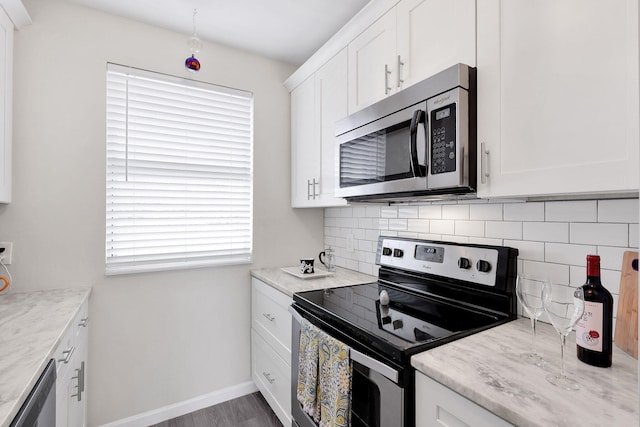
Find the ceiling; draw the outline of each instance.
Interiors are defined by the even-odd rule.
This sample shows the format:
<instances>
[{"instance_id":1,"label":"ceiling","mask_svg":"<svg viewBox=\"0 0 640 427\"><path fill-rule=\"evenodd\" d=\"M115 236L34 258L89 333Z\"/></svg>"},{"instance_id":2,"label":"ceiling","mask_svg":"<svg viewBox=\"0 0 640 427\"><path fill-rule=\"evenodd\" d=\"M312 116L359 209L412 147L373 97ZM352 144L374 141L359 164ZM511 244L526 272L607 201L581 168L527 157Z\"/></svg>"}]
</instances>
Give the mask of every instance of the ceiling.
<instances>
[{"instance_id":1,"label":"ceiling","mask_svg":"<svg viewBox=\"0 0 640 427\"><path fill-rule=\"evenodd\" d=\"M296 65L301 65L354 15L370 1L368 0L156 0L68 0L82 5L175 31L185 34L185 43L188 36L193 33L193 11L197 10L195 21L197 35L202 39L242 49Z\"/></svg>"}]
</instances>

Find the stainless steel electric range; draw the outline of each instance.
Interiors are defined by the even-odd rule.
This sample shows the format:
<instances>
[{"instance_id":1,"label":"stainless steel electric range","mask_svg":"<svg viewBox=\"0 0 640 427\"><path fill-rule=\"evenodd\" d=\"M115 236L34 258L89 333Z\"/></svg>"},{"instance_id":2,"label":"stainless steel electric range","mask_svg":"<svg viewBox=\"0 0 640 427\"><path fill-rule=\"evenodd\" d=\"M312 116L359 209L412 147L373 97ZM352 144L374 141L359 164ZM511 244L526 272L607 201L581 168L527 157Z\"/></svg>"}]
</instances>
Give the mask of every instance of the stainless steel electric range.
<instances>
[{"instance_id":1,"label":"stainless steel electric range","mask_svg":"<svg viewBox=\"0 0 640 427\"><path fill-rule=\"evenodd\" d=\"M303 411L296 398L300 326L303 317L328 334L350 346L350 356L353 367L351 417L353 427L385 427L414 426L414 371L409 363L412 355L512 320L517 317L515 290L515 280L517 272L517 249L506 247L408 239L380 236L375 261L380 266L377 282L347 287L294 293L291 311L293 315L292 344L292 405L293 427L314 427L315 423Z\"/></svg>"}]
</instances>

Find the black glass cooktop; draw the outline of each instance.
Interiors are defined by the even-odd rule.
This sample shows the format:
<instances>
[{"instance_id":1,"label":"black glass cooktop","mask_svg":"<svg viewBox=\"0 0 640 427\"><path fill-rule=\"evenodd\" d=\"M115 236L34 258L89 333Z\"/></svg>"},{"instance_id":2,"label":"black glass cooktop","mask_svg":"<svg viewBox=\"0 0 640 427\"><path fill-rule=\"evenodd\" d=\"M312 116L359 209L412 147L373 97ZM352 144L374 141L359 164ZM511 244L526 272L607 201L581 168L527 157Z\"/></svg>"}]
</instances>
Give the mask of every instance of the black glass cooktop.
<instances>
[{"instance_id":1,"label":"black glass cooktop","mask_svg":"<svg viewBox=\"0 0 640 427\"><path fill-rule=\"evenodd\" d=\"M445 300L434 296L424 295L390 285L376 282L374 283L331 289L302 292L294 294L294 305L303 309L308 320L320 327L330 327L351 345L365 345L384 355L405 363L410 355L510 320L508 316L497 314Z\"/></svg>"}]
</instances>

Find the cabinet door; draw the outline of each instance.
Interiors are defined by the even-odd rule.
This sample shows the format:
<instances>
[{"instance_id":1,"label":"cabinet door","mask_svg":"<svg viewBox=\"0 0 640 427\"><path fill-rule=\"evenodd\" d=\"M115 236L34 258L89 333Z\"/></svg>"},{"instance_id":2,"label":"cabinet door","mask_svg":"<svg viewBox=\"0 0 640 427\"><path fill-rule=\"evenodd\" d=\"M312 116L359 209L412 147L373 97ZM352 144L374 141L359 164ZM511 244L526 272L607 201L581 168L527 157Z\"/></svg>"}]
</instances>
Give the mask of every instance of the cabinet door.
<instances>
[{"instance_id":1,"label":"cabinet door","mask_svg":"<svg viewBox=\"0 0 640 427\"><path fill-rule=\"evenodd\" d=\"M402 0L397 7L397 51L400 63L398 77L395 83L399 88L408 86L458 63L462 63L472 66L476 66L476 0Z\"/></svg>"},{"instance_id":2,"label":"cabinet door","mask_svg":"<svg viewBox=\"0 0 640 427\"><path fill-rule=\"evenodd\" d=\"M326 206L346 205L346 200L334 197L335 189L338 178L338 159L335 138L335 122L347 115L347 49L345 48L315 73L315 79L316 89L315 93L317 105L321 148L321 170L320 191L321 205Z\"/></svg>"},{"instance_id":3,"label":"cabinet door","mask_svg":"<svg viewBox=\"0 0 640 427\"><path fill-rule=\"evenodd\" d=\"M348 108L349 114L359 110L383 98L397 89L393 83L397 72L396 64L397 60L396 53L396 10L395 8L384 15L352 41L348 46L348 66L349 70L348 87L349 99Z\"/></svg>"},{"instance_id":4,"label":"cabinet door","mask_svg":"<svg viewBox=\"0 0 640 427\"><path fill-rule=\"evenodd\" d=\"M292 207L310 207L316 204L316 194L318 194L320 178L320 149L319 132L316 125L315 78L311 76L291 92L291 118L292 180Z\"/></svg>"},{"instance_id":5,"label":"cabinet door","mask_svg":"<svg viewBox=\"0 0 640 427\"><path fill-rule=\"evenodd\" d=\"M12 173L12 81L13 57L13 35L14 27L12 22L3 10L0 7L0 52L0 95L0 203L9 203L11 199Z\"/></svg>"},{"instance_id":6,"label":"cabinet door","mask_svg":"<svg viewBox=\"0 0 640 427\"><path fill-rule=\"evenodd\" d=\"M638 191L639 171L638 116L638 4L636 0L614 0L603 2L596 0L542 0L531 2L521 1L483 0L478 2L477 26L478 108L478 143L488 151L478 154L479 183L479 196L526 196Z\"/></svg>"}]
</instances>

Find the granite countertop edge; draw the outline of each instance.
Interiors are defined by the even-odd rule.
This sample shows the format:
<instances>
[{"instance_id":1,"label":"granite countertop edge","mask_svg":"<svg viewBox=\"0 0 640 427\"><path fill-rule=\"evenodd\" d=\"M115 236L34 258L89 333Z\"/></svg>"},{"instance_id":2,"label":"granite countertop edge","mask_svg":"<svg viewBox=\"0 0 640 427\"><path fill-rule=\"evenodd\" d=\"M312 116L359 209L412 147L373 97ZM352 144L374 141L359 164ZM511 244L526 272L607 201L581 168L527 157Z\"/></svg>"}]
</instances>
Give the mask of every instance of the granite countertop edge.
<instances>
[{"instance_id":1,"label":"granite countertop edge","mask_svg":"<svg viewBox=\"0 0 640 427\"><path fill-rule=\"evenodd\" d=\"M30 312L15 313L22 310L25 305L39 305L45 303L38 309L46 309L46 299L56 299L63 298L62 306L69 303L65 296L73 296L72 308L68 309L62 308L63 312L56 314L60 320L54 329L46 333L46 339L40 339L37 351L38 355L31 355L29 367L19 367L25 375L12 376L9 384L3 382L0 386L0 427L8 427L15 417L49 362L62 339L71 326L73 320L84 303L89 297L92 291L91 287L14 292L0 298L0 308L0 312L9 317L10 322L0 334L0 342L8 343L11 348L21 348L20 341L26 341L33 335L37 333L43 333L37 325L31 324L23 328L20 322L29 318ZM13 371L15 360L3 354L0 358L0 372ZM15 339L17 335L9 336L11 325L18 325L20 338ZM40 317L42 324L52 320L44 315ZM58 307L50 307L55 311Z\"/></svg>"}]
</instances>

